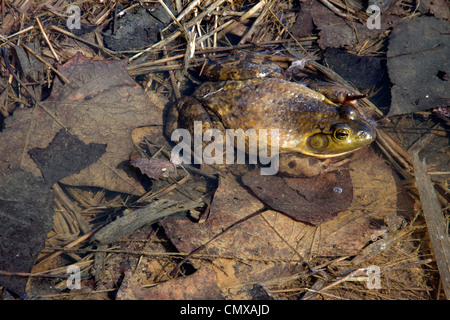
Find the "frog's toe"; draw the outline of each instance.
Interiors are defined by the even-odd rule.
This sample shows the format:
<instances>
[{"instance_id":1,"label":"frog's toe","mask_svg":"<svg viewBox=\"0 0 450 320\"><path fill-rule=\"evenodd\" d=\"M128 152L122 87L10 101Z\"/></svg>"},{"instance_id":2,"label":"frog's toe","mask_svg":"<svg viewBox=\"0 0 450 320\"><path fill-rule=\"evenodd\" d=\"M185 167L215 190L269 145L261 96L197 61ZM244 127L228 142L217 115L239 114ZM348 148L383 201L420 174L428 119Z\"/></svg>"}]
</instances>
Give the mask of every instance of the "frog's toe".
<instances>
[{"instance_id":1,"label":"frog's toe","mask_svg":"<svg viewBox=\"0 0 450 320\"><path fill-rule=\"evenodd\" d=\"M366 97L366 95L364 94L359 94L349 93L342 96L342 101L338 101L342 104L346 105L350 105L355 106L356 104L356 100L361 99Z\"/></svg>"}]
</instances>

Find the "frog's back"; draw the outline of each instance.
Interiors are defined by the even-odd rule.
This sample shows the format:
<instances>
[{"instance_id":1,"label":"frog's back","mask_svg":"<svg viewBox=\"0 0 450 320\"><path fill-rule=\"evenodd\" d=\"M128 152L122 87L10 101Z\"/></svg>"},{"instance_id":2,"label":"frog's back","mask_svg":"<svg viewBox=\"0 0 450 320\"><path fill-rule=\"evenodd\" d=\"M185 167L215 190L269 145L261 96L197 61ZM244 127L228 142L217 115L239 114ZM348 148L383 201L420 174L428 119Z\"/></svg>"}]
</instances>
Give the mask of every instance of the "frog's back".
<instances>
[{"instance_id":1,"label":"frog's back","mask_svg":"<svg viewBox=\"0 0 450 320\"><path fill-rule=\"evenodd\" d=\"M262 79L253 79L238 81L226 81L210 83L205 83L196 90L195 97L214 114L220 118L226 128L233 129L265 129L276 128L282 130L310 130L314 127L329 125L327 123L335 122L339 117L337 107L323 102L323 96L312 90L299 84L276 78L266 78Z\"/></svg>"}]
</instances>

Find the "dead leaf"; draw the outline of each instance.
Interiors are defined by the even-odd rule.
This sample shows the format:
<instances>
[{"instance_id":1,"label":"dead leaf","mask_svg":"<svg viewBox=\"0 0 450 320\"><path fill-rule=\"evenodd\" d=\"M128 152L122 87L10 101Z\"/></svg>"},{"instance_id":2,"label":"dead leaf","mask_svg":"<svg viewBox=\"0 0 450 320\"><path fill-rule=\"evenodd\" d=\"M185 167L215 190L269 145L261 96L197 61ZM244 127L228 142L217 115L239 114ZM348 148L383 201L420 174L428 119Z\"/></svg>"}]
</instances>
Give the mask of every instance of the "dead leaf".
<instances>
[{"instance_id":1,"label":"dead leaf","mask_svg":"<svg viewBox=\"0 0 450 320\"><path fill-rule=\"evenodd\" d=\"M331 48L327 48L325 51L326 64L335 72L345 79L351 80L351 83L360 89L369 89L381 85L380 81L383 81L383 75L387 72L385 66L381 63L382 59L378 57L360 56L352 54L344 50Z\"/></svg>"},{"instance_id":2,"label":"dead leaf","mask_svg":"<svg viewBox=\"0 0 450 320\"><path fill-rule=\"evenodd\" d=\"M30 272L37 256L44 246L46 238L52 227L53 221L53 196L49 188L41 179L36 177L29 173L21 171L17 171L0 177L0 270L14 273L21 272ZM18 294L25 294L25 289L28 278L20 276L8 276L0 275L0 285L5 287Z\"/></svg>"},{"instance_id":3,"label":"dead leaf","mask_svg":"<svg viewBox=\"0 0 450 320\"><path fill-rule=\"evenodd\" d=\"M169 177L169 173L175 172L175 165L167 160L155 158L151 159L141 158L136 158L130 161L130 163L133 166L140 169L141 173L144 174L153 179L158 179L162 177L165 178Z\"/></svg>"},{"instance_id":4,"label":"dead leaf","mask_svg":"<svg viewBox=\"0 0 450 320\"><path fill-rule=\"evenodd\" d=\"M345 211L352 202L353 188L348 171L345 169L340 172L333 172L324 174L311 178L291 178L275 176L261 176L258 171L252 171L246 174L243 178L243 183L249 187L255 194L271 208L287 215L293 219L315 225L319 225L335 217L338 212Z\"/></svg>"},{"instance_id":5,"label":"dead leaf","mask_svg":"<svg viewBox=\"0 0 450 320\"><path fill-rule=\"evenodd\" d=\"M162 125L162 110L150 101L144 91L129 75L126 68L127 61L95 61L85 59L80 53L58 69L71 83L64 85L56 78L50 97L43 104L52 115L38 107L28 110L16 110L14 115L5 119L5 129L1 132L0 173L4 174L20 168L37 176L41 175L39 169L29 156L28 151L34 148L46 148L61 129L60 123L73 134L86 144L94 143L107 144L106 151L98 161L79 172L61 180L62 183L78 186L94 186L125 193L140 194L145 192L128 164L129 155L133 149L130 132L136 127L146 125Z\"/></svg>"},{"instance_id":6,"label":"dead leaf","mask_svg":"<svg viewBox=\"0 0 450 320\"><path fill-rule=\"evenodd\" d=\"M392 99L391 106L388 116L410 113L440 107L447 107L450 103L450 86L448 80L439 78L439 74L450 74L450 65L447 60L450 55L450 28L448 22L436 18L423 16L410 20L406 20L399 24L393 29L389 43L387 58L389 77L393 85L391 91ZM421 34L421 41L417 41L417 34Z\"/></svg>"},{"instance_id":7,"label":"dead leaf","mask_svg":"<svg viewBox=\"0 0 450 320\"><path fill-rule=\"evenodd\" d=\"M303 21L307 21L309 20L304 16L310 14L313 22L319 31L320 29L318 43L320 48L324 49L328 47L335 48L339 48L363 42L367 39L374 37L378 35L401 21L401 17L396 14L384 13L380 22L380 29L370 29L364 24L354 21L352 22L340 17L333 12L318 1L312 0L301 4L302 9L305 13L298 16ZM297 31L299 34L303 34L301 31ZM397 11L402 10L399 7Z\"/></svg>"},{"instance_id":8,"label":"dead leaf","mask_svg":"<svg viewBox=\"0 0 450 320\"><path fill-rule=\"evenodd\" d=\"M425 14L429 13L435 16L436 18L445 19L447 20L450 19L450 11L448 5L448 3L444 0L421 0L418 9L420 12Z\"/></svg>"},{"instance_id":9,"label":"dead leaf","mask_svg":"<svg viewBox=\"0 0 450 320\"><path fill-rule=\"evenodd\" d=\"M355 44L357 40L352 29L346 22L346 20L340 17L324 6L317 1L313 1L311 4L312 8L311 13L314 23L320 31L318 43L320 48L324 49L328 47L337 48L343 47L349 45Z\"/></svg>"},{"instance_id":10,"label":"dead leaf","mask_svg":"<svg viewBox=\"0 0 450 320\"><path fill-rule=\"evenodd\" d=\"M217 275L219 288L242 287L247 283L261 282L299 272L303 269L302 263L318 256L330 256L355 255L370 241L383 233L384 229L373 229L371 223L372 218L391 214L397 207L397 188L396 181L390 168L372 152L361 152L352 159L350 175L354 186L353 195L354 201L347 211L339 213L336 218L317 227L298 222L276 211L268 210L235 226L206 246L200 253L218 255L213 261ZM212 204L210 218L205 222L200 224L184 219L165 220L161 222L167 235L180 252L189 253L204 244L231 225L265 206L231 176L227 176L219 185ZM193 261L194 266L198 267L203 264ZM227 260L219 256L227 256Z\"/></svg>"},{"instance_id":11,"label":"dead leaf","mask_svg":"<svg viewBox=\"0 0 450 320\"><path fill-rule=\"evenodd\" d=\"M79 172L90 164L95 163L106 150L106 145L94 143L86 144L79 140L76 135L70 135L63 129L60 130L47 148L32 148L29 153L41 172L45 180L49 186L66 177Z\"/></svg>"},{"instance_id":12,"label":"dead leaf","mask_svg":"<svg viewBox=\"0 0 450 320\"><path fill-rule=\"evenodd\" d=\"M297 38L305 37L311 35L314 30L314 26L311 14L312 5L305 3L307 4L301 3L301 10L298 15L295 22L290 30L293 36ZM307 2L307 0L301 2Z\"/></svg>"},{"instance_id":13,"label":"dead leaf","mask_svg":"<svg viewBox=\"0 0 450 320\"><path fill-rule=\"evenodd\" d=\"M121 286L121 287L117 294L116 299L121 300L190 300L224 300L220 290L216 284L216 273L208 268L203 268L191 276L178 278L161 284L152 288L142 288L142 285L134 281Z\"/></svg>"}]
</instances>

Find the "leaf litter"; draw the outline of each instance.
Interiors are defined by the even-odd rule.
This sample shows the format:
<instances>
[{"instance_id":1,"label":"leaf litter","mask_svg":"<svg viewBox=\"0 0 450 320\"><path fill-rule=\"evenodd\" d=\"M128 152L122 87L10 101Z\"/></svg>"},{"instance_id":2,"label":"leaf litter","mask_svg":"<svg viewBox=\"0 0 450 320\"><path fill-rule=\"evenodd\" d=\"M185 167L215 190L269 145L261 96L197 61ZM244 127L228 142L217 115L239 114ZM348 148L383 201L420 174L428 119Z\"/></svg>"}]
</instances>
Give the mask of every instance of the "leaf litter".
<instances>
[{"instance_id":1,"label":"leaf litter","mask_svg":"<svg viewBox=\"0 0 450 320\"><path fill-rule=\"evenodd\" d=\"M146 176L129 164L136 150L144 160L168 166L170 148L162 133L164 103L179 90L188 94L193 77L188 73L205 61L205 56L224 56L232 49L240 52L273 49L282 54L321 57L317 47L343 47L355 54L386 51L381 45L390 32L373 31L368 33L362 23L369 17L358 1L335 5L323 0L320 8L308 10L313 17L309 32L294 40L288 30L296 21L297 7L279 2L264 10L264 1L250 1L250 7L218 0L182 7L177 0L171 8L188 28L198 26L195 55L185 60L185 49L178 46L185 33L167 28L162 31L163 37L142 50L116 52L97 41L102 35L96 31L114 26L109 22L118 19L120 8L84 2L83 9L89 9L82 32L75 35L64 30L64 22L42 17L43 28L21 29L8 12L1 27L2 34L13 39L24 33L38 39L45 35L50 39L43 48L33 49L48 62L66 61L54 79L46 77L34 89L53 83L50 98L30 109L13 107L13 101L25 101L2 82L0 87L6 91L2 114L6 116L1 138L0 171L8 176L20 168L48 181L56 197L54 225L47 238L46 245L31 272L63 276L65 268L73 262L96 277L82 280L83 290L66 292L65 281L31 277L26 292L51 298L82 297L110 298L108 292L119 290L115 298L122 299L238 298L251 299L257 290L280 299L301 298L337 299L430 298L431 289L425 282L433 279L429 259L418 254L428 254L422 218L393 170L370 149L354 155L348 173L351 183L339 183L344 192L352 191L351 201L344 203L316 226L289 218L287 209L261 200L262 196L241 182L248 169L237 166L232 169L201 167L171 172L168 177L154 175ZM49 155L54 149L55 136L63 130L86 145L106 145L106 150L96 162L74 174L70 171L44 173L45 160L38 166L34 161L37 150ZM119 247L92 242L91 237L115 220L119 224L129 213L131 218L159 199L184 202L201 198L203 204L184 214L178 213L157 223L136 227L134 219L126 236L119 234L111 241ZM413 177L412 162L399 145L381 130L376 144L405 182ZM370 263L382 266L384 290L365 290L364 280L350 282L351 277L364 272ZM302 195L302 180L284 179L285 186ZM362 99L361 106L378 120L381 114L368 100ZM351 86L331 71L313 63L316 68L335 81ZM413 17L414 8L407 3L396 14ZM343 28L330 28L326 23L338 15ZM417 247L410 239L413 234L426 244ZM388 221L393 216L402 222L393 227ZM18 271L30 271L12 269L6 277L19 276ZM32 3L25 10L43 10ZM233 37L251 40L233 44ZM70 158L72 154L61 151L61 158ZM56 7L44 7L45 12L55 12ZM43 237L48 231L44 226L38 233ZM222 15L222 10L232 9L231 15ZM313 211L321 213L319 201ZM186 276L172 279L174 272ZM193 8L199 9L200 15L192 15ZM415 187L409 183L408 188L415 195ZM122 3L125 8L133 10L129 3ZM302 13L310 5L302 3ZM21 83L23 89L34 85ZM206 207L208 218L201 216ZM129 77L131 73L142 86ZM91 58L86 60L77 50ZM66 48L56 45L59 40Z\"/></svg>"},{"instance_id":2,"label":"leaf litter","mask_svg":"<svg viewBox=\"0 0 450 320\"><path fill-rule=\"evenodd\" d=\"M106 150L99 160L83 169L80 173L72 174L60 180L61 183L82 186L93 186L126 193L141 194L144 190L138 183L127 166L120 167L121 162L128 157L133 148L130 137L132 129L140 125L162 124L161 110L149 101L147 95L128 74L126 68L126 61L98 61L88 60L78 53L58 70L70 80L69 84L64 84L56 78L50 97L44 102L46 110L38 108L26 110L6 119L2 135L7 143L3 147L8 150L0 155L3 159L0 171L5 174L18 167L39 176L40 171L27 153L34 148L46 148L61 129L65 129L86 143L106 144ZM70 155L65 158L70 163Z\"/></svg>"}]
</instances>

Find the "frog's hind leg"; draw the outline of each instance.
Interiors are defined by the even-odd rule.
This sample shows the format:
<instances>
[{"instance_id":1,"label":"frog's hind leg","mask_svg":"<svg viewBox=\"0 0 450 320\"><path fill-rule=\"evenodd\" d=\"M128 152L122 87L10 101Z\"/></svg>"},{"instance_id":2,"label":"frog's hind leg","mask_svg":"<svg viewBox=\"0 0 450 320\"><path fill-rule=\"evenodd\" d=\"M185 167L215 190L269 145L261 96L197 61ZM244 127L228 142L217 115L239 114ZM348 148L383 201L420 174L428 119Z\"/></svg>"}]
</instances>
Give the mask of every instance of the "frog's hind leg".
<instances>
[{"instance_id":1,"label":"frog's hind leg","mask_svg":"<svg viewBox=\"0 0 450 320\"><path fill-rule=\"evenodd\" d=\"M346 105L350 105L357 108L357 100L367 96L363 94L357 94L345 87L337 84L323 81L311 81L306 85L310 88L318 92L323 94L326 98L335 103Z\"/></svg>"},{"instance_id":2,"label":"frog's hind leg","mask_svg":"<svg viewBox=\"0 0 450 320\"><path fill-rule=\"evenodd\" d=\"M191 141L195 145L200 145L199 140L203 151L210 144L212 139L219 138L223 138L224 126L215 116L210 114L198 100L192 97L184 97L179 100L170 108L166 118L165 134L170 139L173 132L177 129L186 129L190 133ZM200 157L203 155L195 152L201 150L194 150L194 157ZM208 134L212 134L213 137L207 137ZM213 131L209 129L215 129Z\"/></svg>"},{"instance_id":3,"label":"frog's hind leg","mask_svg":"<svg viewBox=\"0 0 450 320\"><path fill-rule=\"evenodd\" d=\"M364 98L367 96L364 94L357 94L350 92L352 93L343 94L341 97L339 102L344 105L350 105L356 108L358 107L357 100L360 99Z\"/></svg>"}]
</instances>

